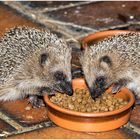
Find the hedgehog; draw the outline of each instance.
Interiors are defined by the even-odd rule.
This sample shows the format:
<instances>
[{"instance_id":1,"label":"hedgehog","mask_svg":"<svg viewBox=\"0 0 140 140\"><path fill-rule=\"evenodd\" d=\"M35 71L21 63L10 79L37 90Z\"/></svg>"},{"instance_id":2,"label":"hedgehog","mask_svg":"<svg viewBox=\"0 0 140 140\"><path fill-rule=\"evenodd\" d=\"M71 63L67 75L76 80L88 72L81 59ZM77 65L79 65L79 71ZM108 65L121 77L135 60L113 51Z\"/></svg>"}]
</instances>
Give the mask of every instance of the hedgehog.
<instances>
[{"instance_id":1,"label":"hedgehog","mask_svg":"<svg viewBox=\"0 0 140 140\"><path fill-rule=\"evenodd\" d=\"M89 88L92 98L94 99L98 97L105 92L105 91L108 87L112 86L112 93L116 93L119 92L122 87L126 87L133 92L137 96L135 97L140 97L140 33L135 32L127 33L111 36L113 37L108 37L100 41L89 47L87 47L81 56L81 62L82 68L88 88Z\"/></svg>"},{"instance_id":2,"label":"hedgehog","mask_svg":"<svg viewBox=\"0 0 140 140\"><path fill-rule=\"evenodd\" d=\"M55 93L56 91L63 92L71 96L73 92L72 90L71 79L72 81L71 74L71 49L68 45L66 41L57 37L57 35L52 33L48 30L40 30L35 28L22 26L24 27L16 27L12 28L4 34L4 35L0 40L0 101L5 101L21 99L29 96L29 101L32 103L33 107L39 107L43 105L42 101L38 99L36 95L42 95L46 93L50 95Z\"/></svg>"}]
</instances>

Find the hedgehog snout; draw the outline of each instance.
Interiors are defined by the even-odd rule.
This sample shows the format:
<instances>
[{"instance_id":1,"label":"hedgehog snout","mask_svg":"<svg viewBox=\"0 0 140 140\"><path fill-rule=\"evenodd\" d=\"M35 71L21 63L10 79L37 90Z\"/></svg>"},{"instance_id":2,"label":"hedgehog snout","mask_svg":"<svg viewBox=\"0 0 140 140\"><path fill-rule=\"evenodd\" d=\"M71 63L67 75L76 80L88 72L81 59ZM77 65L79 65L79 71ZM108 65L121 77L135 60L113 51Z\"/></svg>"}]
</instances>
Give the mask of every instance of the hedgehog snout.
<instances>
[{"instance_id":1,"label":"hedgehog snout","mask_svg":"<svg viewBox=\"0 0 140 140\"><path fill-rule=\"evenodd\" d=\"M58 72L55 72L54 76L56 81L59 83L59 87L62 89L60 90L70 96L73 95L72 84L72 82L68 80L67 76L62 72L60 71L56 71Z\"/></svg>"},{"instance_id":2,"label":"hedgehog snout","mask_svg":"<svg viewBox=\"0 0 140 140\"><path fill-rule=\"evenodd\" d=\"M67 95L72 96L73 95L72 84L70 81L64 80L66 81L63 81L60 85L61 88Z\"/></svg>"},{"instance_id":3,"label":"hedgehog snout","mask_svg":"<svg viewBox=\"0 0 140 140\"><path fill-rule=\"evenodd\" d=\"M96 79L92 87L89 87L90 93L92 98L94 99L98 97L105 92L105 88L106 78L107 77L101 76L97 78Z\"/></svg>"},{"instance_id":4,"label":"hedgehog snout","mask_svg":"<svg viewBox=\"0 0 140 140\"><path fill-rule=\"evenodd\" d=\"M95 88L97 89L93 88L89 88L90 92L92 98L95 99L101 95L105 92L105 89L103 88Z\"/></svg>"}]
</instances>

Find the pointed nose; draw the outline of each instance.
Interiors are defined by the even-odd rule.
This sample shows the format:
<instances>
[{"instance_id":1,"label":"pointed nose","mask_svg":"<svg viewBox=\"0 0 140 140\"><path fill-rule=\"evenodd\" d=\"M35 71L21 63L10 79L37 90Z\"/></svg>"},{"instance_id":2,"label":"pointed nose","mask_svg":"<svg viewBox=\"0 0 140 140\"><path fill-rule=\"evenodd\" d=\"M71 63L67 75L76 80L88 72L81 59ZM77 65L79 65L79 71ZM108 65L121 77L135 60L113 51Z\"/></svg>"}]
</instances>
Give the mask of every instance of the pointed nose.
<instances>
[{"instance_id":1,"label":"pointed nose","mask_svg":"<svg viewBox=\"0 0 140 140\"><path fill-rule=\"evenodd\" d=\"M66 93L67 95L72 96L73 94L72 83L68 81L66 81L65 84L66 89L65 87Z\"/></svg>"},{"instance_id":2,"label":"pointed nose","mask_svg":"<svg viewBox=\"0 0 140 140\"><path fill-rule=\"evenodd\" d=\"M105 90L100 88L89 88L90 93L92 98L95 99L97 98L104 93Z\"/></svg>"},{"instance_id":3,"label":"pointed nose","mask_svg":"<svg viewBox=\"0 0 140 140\"><path fill-rule=\"evenodd\" d=\"M96 98L96 90L91 87L89 89L91 97L94 99Z\"/></svg>"},{"instance_id":4,"label":"pointed nose","mask_svg":"<svg viewBox=\"0 0 140 140\"><path fill-rule=\"evenodd\" d=\"M72 84L71 81L70 81L64 80L66 81L61 82L60 86L63 92L70 96L74 95L73 94Z\"/></svg>"}]
</instances>

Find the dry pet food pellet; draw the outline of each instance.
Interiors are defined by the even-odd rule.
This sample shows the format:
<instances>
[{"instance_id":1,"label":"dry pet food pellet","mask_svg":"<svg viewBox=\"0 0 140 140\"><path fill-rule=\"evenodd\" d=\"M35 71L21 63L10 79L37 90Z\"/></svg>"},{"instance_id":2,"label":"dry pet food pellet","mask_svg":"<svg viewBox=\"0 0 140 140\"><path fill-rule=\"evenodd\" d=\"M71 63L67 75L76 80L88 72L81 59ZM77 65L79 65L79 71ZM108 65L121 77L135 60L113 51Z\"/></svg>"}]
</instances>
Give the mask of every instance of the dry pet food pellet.
<instances>
[{"instance_id":1,"label":"dry pet food pellet","mask_svg":"<svg viewBox=\"0 0 140 140\"><path fill-rule=\"evenodd\" d=\"M56 95L51 97L50 100L55 104L63 108L75 111L82 112L103 112L112 111L121 108L127 104L127 101L125 101L121 98L117 98L113 96L115 95L110 93L105 93L103 94L99 97L94 100L91 97L88 91L83 89L76 89L74 92L73 96L69 96L65 94L60 93L56 93Z\"/></svg>"}]
</instances>

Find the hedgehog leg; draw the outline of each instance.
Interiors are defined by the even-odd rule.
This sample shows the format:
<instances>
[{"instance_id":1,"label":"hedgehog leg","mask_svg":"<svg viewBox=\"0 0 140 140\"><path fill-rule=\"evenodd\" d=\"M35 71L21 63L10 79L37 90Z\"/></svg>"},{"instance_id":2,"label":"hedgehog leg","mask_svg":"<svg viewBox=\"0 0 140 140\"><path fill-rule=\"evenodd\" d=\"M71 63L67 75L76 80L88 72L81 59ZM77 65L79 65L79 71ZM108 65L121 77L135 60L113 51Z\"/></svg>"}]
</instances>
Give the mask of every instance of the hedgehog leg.
<instances>
[{"instance_id":1,"label":"hedgehog leg","mask_svg":"<svg viewBox=\"0 0 140 140\"><path fill-rule=\"evenodd\" d=\"M120 91L121 88L127 85L128 81L129 80L123 79L121 79L117 81L113 84L112 89L112 93L116 93Z\"/></svg>"},{"instance_id":2,"label":"hedgehog leg","mask_svg":"<svg viewBox=\"0 0 140 140\"><path fill-rule=\"evenodd\" d=\"M29 101L31 104L33 108L37 108L45 106L45 105L43 101L44 100L40 98L36 95L29 95Z\"/></svg>"},{"instance_id":3,"label":"hedgehog leg","mask_svg":"<svg viewBox=\"0 0 140 140\"><path fill-rule=\"evenodd\" d=\"M44 101L42 97L44 97L42 96L46 94L50 95L54 95L55 93L51 88L47 87L43 87L39 89L33 89L33 91L30 89L30 93L31 91L32 93L29 94L29 102L32 104L33 108L37 108L45 106ZM38 93L39 94L34 94L34 93Z\"/></svg>"}]
</instances>

